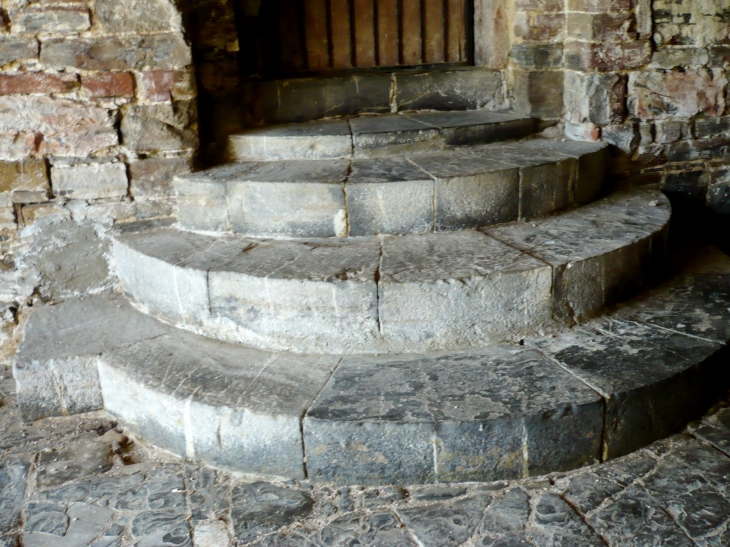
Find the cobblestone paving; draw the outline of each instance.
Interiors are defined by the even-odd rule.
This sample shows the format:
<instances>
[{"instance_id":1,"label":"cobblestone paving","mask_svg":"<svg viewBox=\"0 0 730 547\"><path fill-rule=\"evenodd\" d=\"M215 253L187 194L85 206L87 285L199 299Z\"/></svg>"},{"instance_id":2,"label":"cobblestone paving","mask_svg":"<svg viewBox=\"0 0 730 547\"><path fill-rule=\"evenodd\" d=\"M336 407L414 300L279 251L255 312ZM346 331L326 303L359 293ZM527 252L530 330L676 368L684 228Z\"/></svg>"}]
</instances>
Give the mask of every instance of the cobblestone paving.
<instances>
[{"instance_id":1,"label":"cobblestone paving","mask_svg":"<svg viewBox=\"0 0 730 547\"><path fill-rule=\"evenodd\" d=\"M227 547L253 545L272 547L398 546L467 546L472 547L567 546L730 546L730 408L721 406L683 433L622 459L565 474L501 483L365 488L290 482L272 483L185 463L134 439L104 413L44 421L28 426L19 423L10 370L0 367L0 547L187 547Z\"/></svg>"}]
</instances>

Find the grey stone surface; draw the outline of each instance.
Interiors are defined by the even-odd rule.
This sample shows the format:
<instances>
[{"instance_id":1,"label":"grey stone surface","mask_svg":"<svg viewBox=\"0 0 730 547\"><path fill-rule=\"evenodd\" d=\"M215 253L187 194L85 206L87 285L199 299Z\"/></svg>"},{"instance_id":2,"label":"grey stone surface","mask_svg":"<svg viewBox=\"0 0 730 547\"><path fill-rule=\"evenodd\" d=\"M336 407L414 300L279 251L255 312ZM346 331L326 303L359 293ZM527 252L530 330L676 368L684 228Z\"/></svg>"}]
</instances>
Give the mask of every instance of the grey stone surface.
<instances>
[{"instance_id":1,"label":"grey stone surface","mask_svg":"<svg viewBox=\"0 0 730 547\"><path fill-rule=\"evenodd\" d=\"M234 161L266 161L288 159L331 159L351 156L353 151L352 139L349 124L344 120L322 120L315 122L267 127L250 130L244 133L232 136L229 141L229 157Z\"/></svg>"},{"instance_id":2,"label":"grey stone surface","mask_svg":"<svg viewBox=\"0 0 730 547\"><path fill-rule=\"evenodd\" d=\"M472 228L516 220L518 216L519 206L519 174L518 169L489 158L465 158L450 152L443 152L424 156L413 156L412 161L436 180L435 211L435 230L440 231Z\"/></svg>"},{"instance_id":3,"label":"grey stone surface","mask_svg":"<svg viewBox=\"0 0 730 547\"><path fill-rule=\"evenodd\" d=\"M401 159L362 159L353 161L351 174L346 185L346 197L350 237L377 234L392 234L429 232L433 230L434 181L425 173L407 160Z\"/></svg>"},{"instance_id":4,"label":"grey stone surface","mask_svg":"<svg viewBox=\"0 0 730 547\"><path fill-rule=\"evenodd\" d=\"M33 314L25 326L25 336L15 360L14 372L18 387L18 399L23 419L29 422L44 417L83 413L102 408L103 402L96 368L99 353L148 337L152 338L166 332L168 328L147 317L135 312L125 300L117 296L70 299L61 306L47 306ZM93 327L94 336L88 336Z\"/></svg>"},{"instance_id":5,"label":"grey stone surface","mask_svg":"<svg viewBox=\"0 0 730 547\"><path fill-rule=\"evenodd\" d=\"M441 135L447 145L455 145L481 143L525 137L531 134L534 128L534 121L515 114L495 112L484 110L478 111L450 112L407 113L403 115L417 121L438 127Z\"/></svg>"},{"instance_id":6,"label":"grey stone surface","mask_svg":"<svg viewBox=\"0 0 730 547\"><path fill-rule=\"evenodd\" d=\"M596 321L557 338L538 340L535 345L545 351L575 375L604 395L607 400L606 428L604 438L604 455L609 458L624 455L655 440L679 431L687 422L703 414L716 398L727 377L720 345L651 326L610 319Z\"/></svg>"},{"instance_id":7,"label":"grey stone surface","mask_svg":"<svg viewBox=\"0 0 730 547\"><path fill-rule=\"evenodd\" d=\"M556 314L566 316L580 322L595 315L606 306L617 302L641 288L654 279L667 266L666 246L667 228L671 212L668 201L659 191L652 189L637 189L627 193L617 193L597 202L566 214L526 223L485 229L487 234L552 265L554 270L554 285L560 309L556 309Z\"/></svg>"},{"instance_id":8,"label":"grey stone surface","mask_svg":"<svg viewBox=\"0 0 730 547\"><path fill-rule=\"evenodd\" d=\"M502 76L499 71L476 68L463 70L423 72L404 72L395 74L395 101L400 111L417 110L469 110L485 108L492 110L498 110L503 107L502 86Z\"/></svg>"},{"instance_id":9,"label":"grey stone surface","mask_svg":"<svg viewBox=\"0 0 730 547\"><path fill-rule=\"evenodd\" d=\"M458 347L479 345L480 341L519 337L549 321L551 294L551 271L547 265L478 232L465 231L451 234L434 234L424 237L413 235L384 239L378 287L380 326L385 340L404 345L411 351L443 348L446 341Z\"/></svg>"},{"instance_id":10,"label":"grey stone surface","mask_svg":"<svg viewBox=\"0 0 730 547\"><path fill-rule=\"evenodd\" d=\"M639 189L609 197L592 205L548 219L478 231L414 234L387 237L269 240L209 236L167 229L121 236L115 242L116 263L125 291L152 311L172 321L228 342L242 342L259 348L310 353L342 353L401 352L478 347L489 341L517 340L585 320L651 281L665 264L665 239L670 210L658 191ZM411 164L393 160L356 160L355 177L364 193L351 196L356 201L381 184L368 181L375 177L390 177L394 187L418 173ZM392 220L398 204L393 198L387 204L376 195L368 207L383 226ZM467 168L447 165L440 168L454 171ZM411 222L427 222L426 213Z\"/></svg>"},{"instance_id":11,"label":"grey stone surface","mask_svg":"<svg viewBox=\"0 0 730 547\"><path fill-rule=\"evenodd\" d=\"M444 147L445 143L440 134L438 127L397 115L362 117L350 119L355 157L371 157L381 155L391 155L411 150L424 150L433 149L437 150Z\"/></svg>"},{"instance_id":12,"label":"grey stone surface","mask_svg":"<svg viewBox=\"0 0 730 547\"><path fill-rule=\"evenodd\" d=\"M232 523L236 537L241 543L249 543L266 533L273 532L292 523L298 519L305 518L313 508L313 500L306 494L298 490L285 488L262 482L246 485L241 485L233 488L231 503L231 515Z\"/></svg>"},{"instance_id":13,"label":"grey stone surface","mask_svg":"<svg viewBox=\"0 0 730 547\"><path fill-rule=\"evenodd\" d=\"M610 547L679 545L726 545L727 541L729 456L687 434L661 441L633 455L567 473L511 482L341 488L333 483L318 484L307 481L264 482L178 460L115 428L99 415L52 419L25 425L19 422L13 389L0 368L0 387L5 395L0 410L0 522L12 524L0 530L0 545L66 547L188 546L203 547L244 547L253 544L274 547L317 547L351 545L366 547L471 545L502 546L606 545ZM99 440L115 438L113 468L91 469L61 485L36 488L35 472L43 474L46 467L73 463L77 439L104 433ZM717 441L730 439L724 408L698 422L698 427L713 427ZM373 501L340 507L337 502L342 490L345 497ZM41 452L58 454L57 461L37 458ZM29 475L30 461L37 462Z\"/></svg>"},{"instance_id":14,"label":"grey stone surface","mask_svg":"<svg viewBox=\"0 0 730 547\"><path fill-rule=\"evenodd\" d=\"M571 468L597 460L599 456L603 404L598 395L536 352L517 349L496 348L474 352L425 357L351 357L344 360L304 419L304 434L309 475L313 480L340 481L368 484L383 482L443 482L521 477L551 470ZM481 378L478 385L473 383L473 378Z\"/></svg>"},{"instance_id":15,"label":"grey stone surface","mask_svg":"<svg viewBox=\"0 0 730 547\"><path fill-rule=\"evenodd\" d=\"M277 162L256 164L242 176L228 182L228 198L229 216L233 231L237 233L264 236L290 235L296 237L344 237L347 233L344 186L350 164L345 161L312 161Z\"/></svg>"},{"instance_id":16,"label":"grey stone surface","mask_svg":"<svg viewBox=\"0 0 730 547\"><path fill-rule=\"evenodd\" d=\"M182 332L176 332L118 350L102 357L100 372L105 408L147 438L179 455L238 470L290 477L303 477L303 448L301 443L300 418L324 385L340 358L334 357L312 357L268 353L213 341Z\"/></svg>"}]
</instances>

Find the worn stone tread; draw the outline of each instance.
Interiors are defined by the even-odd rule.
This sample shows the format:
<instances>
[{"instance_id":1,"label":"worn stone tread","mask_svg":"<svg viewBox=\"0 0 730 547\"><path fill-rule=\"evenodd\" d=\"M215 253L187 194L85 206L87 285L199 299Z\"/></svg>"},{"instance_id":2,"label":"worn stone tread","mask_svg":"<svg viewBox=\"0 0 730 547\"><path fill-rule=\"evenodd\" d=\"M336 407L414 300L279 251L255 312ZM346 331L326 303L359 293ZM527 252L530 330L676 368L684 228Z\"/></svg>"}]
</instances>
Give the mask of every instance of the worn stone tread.
<instances>
[{"instance_id":1,"label":"worn stone tread","mask_svg":"<svg viewBox=\"0 0 730 547\"><path fill-rule=\"evenodd\" d=\"M426 483L512 479L571 469L630 452L675 432L703 414L728 383L727 350L730 334L721 328L706 337L697 337L697 329L730 321L730 307L706 304L730 301L730 261L726 259L721 272L697 273L690 271L606 317L547 338L529 338L521 345L502 345L464 351L380 356L305 355L265 351L214 341L159 322L141 313L118 295L102 295L67 301L33 311L25 324L25 337L14 367L19 401L26 420L87 410L74 399L101 401L105 409L154 443L184 457L243 472L327 481L343 484ZM55 383L59 373L90 357L90 365L62 377L62 390L38 390L38 385ZM687 328L670 329L653 319L682 315ZM652 479L643 484L654 495L666 483ZM122 343L106 343L124 325ZM711 439L710 423L701 433ZM568 492L569 498L581 495L575 488ZM605 478L621 484L619 475Z\"/></svg>"},{"instance_id":2,"label":"worn stone tread","mask_svg":"<svg viewBox=\"0 0 730 547\"><path fill-rule=\"evenodd\" d=\"M638 189L610 196L586 207L543 220L507 225L492 230L451 232L377 237L280 240L247 239L239 236L219 237L166 229L117 236L113 244L118 273L125 292L152 312L178 325L230 342L241 342L264 349L289 350L305 353L354 353L405 352L476 347L500 340L514 340L586 320L650 283L666 261L665 241L670 213L669 203L660 192L650 189Z\"/></svg>"},{"instance_id":3,"label":"worn stone tread","mask_svg":"<svg viewBox=\"0 0 730 547\"><path fill-rule=\"evenodd\" d=\"M267 162L249 161L217 167L175 178L180 225L183 229L205 232L227 232L258 237L337 237L453 231L539 217L594 200L601 192L605 169L605 144L537 140L418 152L406 150L397 156L348 159L291 159ZM394 124L387 118L362 118L361 123L371 132L355 133L364 139L386 134L378 131L378 126ZM423 134L424 121L432 114L422 114L417 120L395 115L400 125ZM433 112L434 121L446 126L450 116ZM333 127L341 129L339 124L326 122ZM290 131L298 135L302 129Z\"/></svg>"},{"instance_id":4,"label":"worn stone tread","mask_svg":"<svg viewBox=\"0 0 730 547\"><path fill-rule=\"evenodd\" d=\"M267 161L301 159L326 159L393 154L408 149L441 149L448 145L483 143L525 137L533 133L534 120L513 113L477 110L471 111L402 113L397 115L388 115L353 117L348 119L327 119L303 123L297 123L254 128L229 137L229 156L232 161Z\"/></svg>"}]
</instances>

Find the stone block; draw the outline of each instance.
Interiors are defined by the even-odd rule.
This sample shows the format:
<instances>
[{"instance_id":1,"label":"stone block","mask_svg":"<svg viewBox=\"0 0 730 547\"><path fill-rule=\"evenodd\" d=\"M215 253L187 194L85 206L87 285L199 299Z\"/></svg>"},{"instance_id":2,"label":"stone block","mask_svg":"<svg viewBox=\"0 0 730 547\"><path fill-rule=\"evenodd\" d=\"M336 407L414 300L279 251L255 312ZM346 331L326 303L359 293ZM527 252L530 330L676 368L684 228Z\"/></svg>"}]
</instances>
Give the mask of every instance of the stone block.
<instances>
[{"instance_id":1,"label":"stone block","mask_svg":"<svg viewBox=\"0 0 730 547\"><path fill-rule=\"evenodd\" d=\"M465 231L459 233L403 236L384 240L380 270L379 297L380 328L385 339L405 351L473 346L489 340L514 339L540 326L548 318L551 296L551 272L549 266L478 232Z\"/></svg>"},{"instance_id":2,"label":"stone block","mask_svg":"<svg viewBox=\"0 0 730 547\"><path fill-rule=\"evenodd\" d=\"M345 188L348 216L349 236L358 236L378 234L398 234L416 232L428 232L433 230L434 181L425 173L406 160L398 159L380 159L378 160L355 160L352 165L352 171Z\"/></svg>"},{"instance_id":3,"label":"stone block","mask_svg":"<svg viewBox=\"0 0 730 547\"><path fill-rule=\"evenodd\" d=\"M707 341L666 330L614 319L597 321L554 339L535 343L574 375L604 394L608 402L604 445L604 455L611 458L625 455L657 440L680 431L688 421L700 417L714 401L719 388L719 380L723 377L719 345ZM676 360L676 354L682 354L683 360Z\"/></svg>"},{"instance_id":4,"label":"stone block","mask_svg":"<svg viewBox=\"0 0 730 547\"><path fill-rule=\"evenodd\" d=\"M185 261L190 260L212 247L215 242L213 237L194 236L181 231L177 236L159 237L145 233L129 234L114 240L114 255L116 271L124 291L156 313L160 313L172 320L181 323L201 321L209 317L210 305L208 293L207 271L185 267Z\"/></svg>"},{"instance_id":5,"label":"stone block","mask_svg":"<svg viewBox=\"0 0 730 547\"><path fill-rule=\"evenodd\" d=\"M562 44L523 42L512 47L510 56L515 65L524 69L536 69L541 70L562 67L563 48Z\"/></svg>"},{"instance_id":6,"label":"stone block","mask_svg":"<svg viewBox=\"0 0 730 547\"><path fill-rule=\"evenodd\" d=\"M91 24L89 10L71 5L65 5L52 6L28 7L17 10L11 10L12 33L29 34L48 33L61 34L74 34L88 30Z\"/></svg>"},{"instance_id":7,"label":"stone block","mask_svg":"<svg viewBox=\"0 0 730 547\"><path fill-rule=\"evenodd\" d=\"M485 108L495 110L502 108L504 104L502 93L502 77L500 71L475 68L455 71L429 72L412 74L404 73L395 73L395 103L399 111L408 110L469 110Z\"/></svg>"},{"instance_id":8,"label":"stone block","mask_svg":"<svg viewBox=\"0 0 730 547\"><path fill-rule=\"evenodd\" d=\"M647 40L635 40L624 42L608 42L594 43L575 41L565 43L565 67L571 70L587 72L608 72L630 70L641 67L649 63L652 53L651 41Z\"/></svg>"},{"instance_id":9,"label":"stone block","mask_svg":"<svg viewBox=\"0 0 730 547\"><path fill-rule=\"evenodd\" d=\"M38 150L42 153L61 156L85 157L104 148L118 144L118 136L114 126L114 120L107 109L81 104L74 101L41 96L17 96L0 96L0 133L22 134L34 133L39 141Z\"/></svg>"},{"instance_id":10,"label":"stone block","mask_svg":"<svg viewBox=\"0 0 730 547\"><path fill-rule=\"evenodd\" d=\"M0 162L0 195L7 194L12 195L13 200L17 202L24 202L21 196L34 200L45 201L45 199L37 199L48 195L49 185L49 179L47 166L45 160L41 159L30 158L16 162Z\"/></svg>"},{"instance_id":11,"label":"stone block","mask_svg":"<svg viewBox=\"0 0 730 547\"><path fill-rule=\"evenodd\" d=\"M709 48L709 63L712 68L727 68L730 64L730 45L719 45L717 46L713 46Z\"/></svg>"},{"instance_id":12,"label":"stone block","mask_svg":"<svg viewBox=\"0 0 730 547\"><path fill-rule=\"evenodd\" d=\"M67 93L72 91L76 88L78 81L78 76L74 74L59 74L36 72L26 72L9 75L0 75L0 95L27 94L36 94Z\"/></svg>"},{"instance_id":13,"label":"stone block","mask_svg":"<svg viewBox=\"0 0 730 547\"><path fill-rule=\"evenodd\" d=\"M193 126L196 119L195 104L191 102L179 102L170 104L166 103L150 105L128 105L122 108L122 119L121 126L122 144L131 149L138 152L147 151L178 151L194 149L198 145L197 133Z\"/></svg>"},{"instance_id":14,"label":"stone block","mask_svg":"<svg viewBox=\"0 0 730 547\"><path fill-rule=\"evenodd\" d=\"M593 316L608 305L619 301L653 278L655 268L663 267L663 245L670 214L669 204L658 191L639 194L618 194L582 208L571 215L550 218L516 226L491 228L486 233L553 266L556 314L579 322ZM652 198L657 202L657 208L650 205Z\"/></svg>"},{"instance_id":15,"label":"stone block","mask_svg":"<svg viewBox=\"0 0 730 547\"><path fill-rule=\"evenodd\" d=\"M667 119L662 120L658 120L654 123L655 133L655 141L660 144L665 144L692 138L692 131L689 121Z\"/></svg>"},{"instance_id":16,"label":"stone block","mask_svg":"<svg viewBox=\"0 0 730 547\"><path fill-rule=\"evenodd\" d=\"M439 128L441 138L449 145L473 144L521 138L532 134L534 130L534 121L530 118L522 117L515 114L481 110L477 111L434 112L403 114L407 118Z\"/></svg>"},{"instance_id":17,"label":"stone block","mask_svg":"<svg viewBox=\"0 0 730 547\"><path fill-rule=\"evenodd\" d=\"M153 442L184 457L197 459L234 470L297 478L304 478L303 454L300 417L324 385L339 359L334 357L275 355L235 345L227 345L179 331L172 334L141 342L128 348L121 348L104 356L99 371L106 409Z\"/></svg>"},{"instance_id":18,"label":"stone block","mask_svg":"<svg viewBox=\"0 0 730 547\"><path fill-rule=\"evenodd\" d=\"M30 61L38 59L40 48L38 41L34 38L21 38L17 37L3 36L0 40L0 65L17 62Z\"/></svg>"},{"instance_id":19,"label":"stone block","mask_svg":"<svg viewBox=\"0 0 730 547\"><path fill-rule=\"evenodd\" d=\"M232 231L238 234L307 237L344 237L347 232L347 215L345 206L344 183L348 175L349 161L333 160L305 161L265 162L254 164L251 170L228 181L228 208Z\"/></svg>"},{"instance_id":20,"label":"stone block","mask_svg":"<svg viewBox=\"0 0 730 547\"><path fill-rule=\"evenodd\" d=\"M188 156L178 158L149 158L129 163L130 189L131 195L136 198L149 198L172 197L174 193L173 180L176 176L190 172L192 161Z\"/></svg>"},{"instance_id":21,"label":"stone block","mask_svg":"<svg viewBox=\"0 0 730 547\"><path fill-rule=\"evenodd\" d=\"M41 54L41 62L48 67L59 68L73 67L88 70L111 71L137 70L150 68L161 69L171 69L188 66L192 62L190 50L181 35L175 33L135 36L93 38L50 39L44 42Z\"/></svg>"},{"instance_id":22,"label":"stone block","mask_svg":"<svg viewBox=\"0 0 730 547\"><path fill-rule=\"evenodd\" d=\"M40 203L36 204L25 205L22 207L20 217L24 226L31 226L38 220L46 217L53 216L60 218L70 218L70 212L61 205L54 203Z\"/></svg>"},{"instance_id":23,"label":"stone block","mask_svg":"<svg viewBox=\"0 0 730 547\"><path fill-rule=\"evenodd\" d=\"M97 368L98 357L101 353L167 332L169 328L135 311L122 299L116 296L99 296L90 298L76 298L65 301L62 305L42 307L32 313L25 326L25 336L15 361L14 373L18 386L18 400L23 421L33 421L45 417L75 414L102 409L103 403ZM94 333L89 335L89 325L93 325Z\"/></svg>"},{"instance_id":24,"label":"stone block","mask_svg":"<svg viewBox=\"0 0 730 547\"><path fill-rule=\"evenodd\" d=\"M134 79L131 73L125 72L101 72L82 76L81 84L83 93L92 98L130 98L134 96Z\"/></svg>"},{"instance_id":25,"label":"stone block","mask_svg":"<svg viewBox=\"0 0 730 547\"><path fill-rule=\"evenodd\" d=\"M228 213L227 192L227 185L214 180L208 180L190 176L175 177L173 182L177 199L179 224L183 229L215 232L222 231L227 231L231 229Z\"/></svg>"},{"instance_id":26,"label":"stone block","mask_svg":"<svg viewBox=\"0 0 730 547\"><path fill-rule=\"evenodd\" d=\"M708 160L719 159L721 160L730 156L730 135L719 135L717 136L687 141L683 141L669 144L666 148L666 157L669 162L679 162L692 161L701 159Z\"/></svg>"},{"instance_id":27,"label":"stone block","mask_svg":"<svg viewBox=\"0 0 730 547\"><path fill-rule=\"evenodd\" d=\"M367 112L390 113L391 76L387 73L370 75L323 78L308 78L265 82L258 87L255 93L259 101L263 120L268 123L280 123L301 122L329 117L351 115Z\"/></svg>"},{"instance_id":28,"label":"stone block","mask_svg":"<svg viewBox=\"0 0 730 547\"><path fill-rule=\"evenodd\" d=\"M708 51L704 48L686 47L678 47L666 46L654 52L651 61L651 67L669 69L680 67L702 67L707 65L709 61Z\"/></svg>"},{"instance_id":29,"label":"stone block","mask_svg":"<svg viewBox=\"0 0 730 547\"><path fill-rule=\"evenodd\" d=\"M662 184L662 190L670 194L678 194L696 201L703 202L707 193L711 178L711 173L704 169L696 170L680 171L667 173Z\"/></svg>"},{"instance_id":30,"label":"stone block","mask_svg":"<svg viewBox=\"0 0 730 547\"><path fill-rule=\"evenodd\" d=\"M157 70L155 71L144 72L137 75L137 94L140 99L151 102L186 101L194 100L195 94L193 75L186 71L174 70Z\"/></svg>"},{"instance_id":31,"label":"stone block","mask_svg":"<svg viewBox=\"0 0 730 547\"><path fill-rule=\"evenodd\" d=\"M607 13L597 13L575 12L569 11L566 15L566 34L572 39L588 42L597 42L601 43L612 42L628 42L636 39L636 34L633 30L635 24L634 15L630 11Z\"/></svg>"},{"instance_id":32,"label":"stone block","mask_svg":"<svg viewBox=\"0 0 730 547\"><path fill-rule=\"evenodd\" d=\"M433 149L443 148L444 142L437 127L416 121L400 115L352 118L350 122L355 157L368 157L382 155L392 155L410 150Z\"/></svg>"},{"instance_id":33,"label":"stone block","mask_svg":"<svg viewBox=\"0 0 730 547\"><path fill-rule=\"evenodd\" d=\"M599 396L551 363L537 352L496 347L490 349L439 356L362 356L345 358L304 418L304 434L308 473L316 481L337 481L361 484L485 481L541 473L546 465L566 469L589 463L598 459L602 418L602 403ZM500 400L511 402L498 408L492 404L498 393ZM575 414L560 411L566 403L574 409ZM470 379L475 377L483 379L477 385Z\"/></svg>"},{"instance_id":34,"label":"stone block","mask_svg":"<svg viewBox=\"0 0 730 547\"><path fill-rule=\"evenodd\" d=\"M544 165L523 167L520 169L519 196L519 220L525 220L540 216L544 216L571 206L576 165L575 160L566 160Z\"/></svg>"},{"instance_id":35,"label":"stone block","mask_svg":"<svg viewBox=\"0 0 730 547\"><path fill-rule=\"evenodd\" d=\"M126 196L128 191L128 182L126 165L122 163L92 163L88 164L72 164L68 165L56 164L51 169L51 183L55 195L75 199L96 199Z\"/></svg>"},{"instance_id":36,"label":"stone block","mask_svg":"<svg viewBox=\"0 0 730 547\"><path fill-rule=\"evenodd\" d=\"M229 141L229 157L235 161L260 161L298 159L330 159L348 157L352 155L353 150L350 126L346 120L320 120L312 123L291 124L254 129L232 136Z\"/></svg>"},{"instance_id":37,"label":"stone block","mask_svg":"<svg viewBox=\"0 0 730 547\"><path fill-rule=\"evenodd\" d=\"M365 240L354 246L339 240L292 241L255 246L230 263L213 269L208 274L212 314L240 327L238 334L240 340L261 346L307 353L346 353L373 346L378 332L378 291L376 277L380 256L378 240Z\"/></svg>"},{"instance_id":38,"label":"stone block","mask_svg":"<svg viewBox=\"0 0 730 547\"><path fill-rule=\"evenodd\" d=\"M623 119L626 113L625 103L626 99L626 77L618 74L583 74L566 70L564 84L564 101L566 114L573 123L580 123L589 122L600 125L606 125L620 123Z\"/></svg>"},{"instance_id":39,"label":"stone block","mask_svg":"<svg viewBox=\"0 0 730 547\"><path fill-rule=\"evenodd\" d=\"M515 20L513 31L516 36L527 41L546 42L560 40L565 30L565 22L566 18L564 13L554 13L526 12L518 11L515 15Z\"/></svg>"},{"instance_id":40,"label":"stone block","mask_svg":"<svg viewBox=\"0 0 730 547\"><path fill-rule=\"evenodd\" d=\"M513 70L514 84L514 103L516 111L534 117L544 119L554 119L562 117L564 107L563 91L564 77L562 71L533 71Z\"/></svg>"},{"instance_id":41,"label":"stone block","mask_svg":"<svg viewBox=\"0 0 730 547\"><path fill-rule=\"evenodd\" d=\"M721 115L725 109L724 95L728 78L705 69L688 69L686 70L633 72L629 77L629 107L632 113L640 119L670 118L690 118L698 114L713 116Z\"/></svg>"},{"instance_id":42,"label":"stone block","mask_svg":"<svg viewBox=\"0 0 730 547\"><path fill-rule=\"evenodd\" d=\"M730 116L722 116L724 117L702 118L698 118L695 122L695 136L700 139L717 135L726 135L730 134Z\"/></svg>"},{"instance_id":43,"label":"stone block","mask_svg":"<svg viewBox=\"0 0 730 547\"><path fill-rule=\"evenodd\" d=\"M129 0L123 3L112 0L93 0L93 7L95 24L108 33L140 33L144 34L158 32L179 31L182 26L180 13L175 5L166 0Z\"/></svg>"},{"instance_id":44,"label":"stone block","mask_svg":"<svg viewBox=\"0 0 730 547\"><path fill-rule=\"evenodd\" d=\"M454 155L451 151L427 156L413 156L412 161L436 180L435 191L434 230L443 231L473 228L517 219L519 212L519 170L515 167L476 155Z\"/></svg>"},{"instance_id":45,"label":"stone block","mask_svg":"<svg viewBox=\"0 0 730 547\"><path fill-rule=\"evenodd\" d=\"M596 13L611 12L616 12L627 11L634 7L634 3L633 0L568 0L567 5L567 11Z\"/></svg>"},{"instance_id":46,"label":"stone block","mask_svg":"<svg viewBox=\"0 0 730 547\"><path fill-rule=\"evenodd\" d=\"M703 47L710 45L725 43L727 39L727 22L723 4L712 1L702 1L678 4L669 0L657 0L653 5L655 24L654 41L660 46L667 44L678 44L690 46Z\"/></svg>"},{"instance_id":47,"label":"stone block","mask_svg":"<svg viewBox=\"0 0 730 547\"><path fill-rule=\"evenodd\" d=\"M609 125L602 128L601 131L602 139L606 142L614 146L626 154L631 154L636 151L640 143L640 137L639 128L637 124L631 122L618 125Z\"/></svg>"}]
</instances>

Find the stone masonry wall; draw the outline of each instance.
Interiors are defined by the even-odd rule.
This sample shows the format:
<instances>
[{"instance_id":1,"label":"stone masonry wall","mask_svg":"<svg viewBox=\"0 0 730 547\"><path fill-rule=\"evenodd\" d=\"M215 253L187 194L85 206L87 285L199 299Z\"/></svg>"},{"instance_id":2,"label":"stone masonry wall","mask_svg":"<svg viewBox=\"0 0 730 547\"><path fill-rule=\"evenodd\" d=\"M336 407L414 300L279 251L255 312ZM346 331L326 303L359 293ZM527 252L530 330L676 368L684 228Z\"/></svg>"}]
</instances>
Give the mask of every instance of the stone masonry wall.
<instances>
[{"instance_id":1,"label":"stone masonry wall","mask_svg":"<svg viewBox=\"0 0 730 547\"><path fill-rule=\"evenodd\" d=\"M730 105L728 99L728 70L730 66L730 0L566 0L565 29L562 58L564 74L564 114L566 135L576 139L587 140L603 139L614 145L614 176L635 183L660 182L667 193L682 196L722 214L730 214ZM553 54L544 58L559 58L558 45L551 45Z\"/></svg>"}]
</instances>

